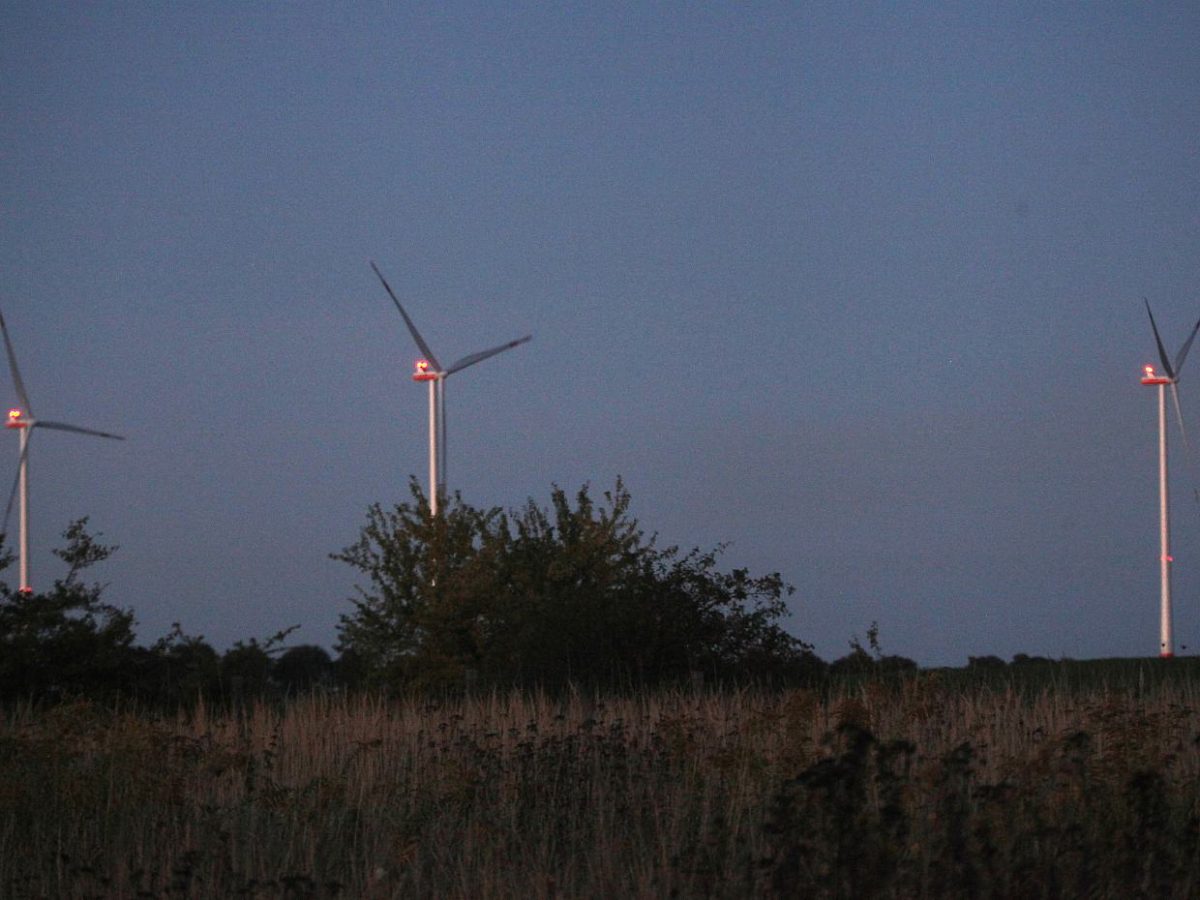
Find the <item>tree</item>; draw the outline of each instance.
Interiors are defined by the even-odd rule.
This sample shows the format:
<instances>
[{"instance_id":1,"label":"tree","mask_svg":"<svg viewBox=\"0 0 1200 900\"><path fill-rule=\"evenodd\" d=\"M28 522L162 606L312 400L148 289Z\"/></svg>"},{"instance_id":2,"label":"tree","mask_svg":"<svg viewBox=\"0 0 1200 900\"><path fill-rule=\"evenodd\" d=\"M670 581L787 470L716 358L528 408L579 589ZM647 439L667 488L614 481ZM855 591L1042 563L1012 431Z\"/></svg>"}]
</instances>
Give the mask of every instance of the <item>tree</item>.
<instances>
[{"instance_id":1,"label":"tree","mask_svg":"<svg viewBox=\"0 0 1200 900\"><path fill-rule=\"evenodd\" d=\"M289 635L301 626L293 625L280 631L260 642L257 638L252 637L247 641L238 641L220 658L220 677L226 698L238 701L243 701L263 696L273 689L277 664L272 660L272 656L283 652L283 643Z\"/></svg>"},{"instance_id":2,"label":"tree","mask_svg":"<svg viewBox=\"0 0 1200 900\"><path fill-rule=\"evenodd\" d=\"M834 675L869 676L905 676L915 674L918 670L918 665L914 660L898 655L885 655L880 644L878 623L873 621L867 631L868 644L870 651L863 647L856 635L850 642L851 652L829 664L829 672Z\"/></svg>"},{"instance_id":3,"label":"tree","mask_svg":"<svg viewBox=\"0 0 1200 900\"><path fill-rule=\"evenodd\" d=\"M412 500L387 512L375 504L357 542L334 556L367 576L351 613L340 619L340 650L354 654L373 681L389 684L460 684L468 682L555 686L569 683L646 684L685 680L697 671L716 678L781 678L812 670L812 651L779 627L791 589L777 573L754 578L744 568L722 573L716 564L722 547L709 552L660 549L629 513L630 497L621 482L597 504L585 485L572 498L555 485L548 510L531 500L520 511L476 510L456 497L434 518L415 478L410 485Z\"/></svg>"},{"instance_id":4,"label":"tree","mask_svg":"<svg viewBox=\"0 0 1200 900\"><path fill-rule=\"evenodd\" d=\"M233 700L247 700L263 696L270 686L273 664L268 651L253 638L248 643L239 641L222 655L220 662L220 676L225 695Z\"/></svg>"},{"instance_id":5,"label":"tree","mask_svg":"<svg viewBox=\"0 0 1200 900\"><path fill-rule=\"evenodd\" d=\"M286 650L275 662L273 669L273 677L283 690L288 693L300 692L331 683L333 679L334 665L327 651L317 645L300 645Z\"/></svg>"},{"instance_id":6,"label":"tree","mask_svg":"<svg viewBox=\"0 0 1200 900\"><path fill-rule=\"evenodd\" d=\"M968 669L982 669L997 670L1007 668L1007 663L1001 658L994 655L986 655L982 656L968 656Z\"/></svg>"},{"instance_id":7,"label":"tree","mask_svg":"<svg viewBox=\"0 0 1200 900\"><path fill-rule=\"evenodd\" d=\"M87 517L74 522L62 533L67 545L53 553L68 565L67 575L55 581L51 591L40 593L22 593L0 583L0 689L5 697L52 697L82 694L107 695L128 687L134 678L133 614L102 601L103 585L83 583L80 576L89 567L104 561L118 548L102 545L86 530ZM12 562L11 552L0 552L0 570Z\"/></svg>"},{"instance_id":8,"label":"tree","mask_svg":"<svg viewBox=\"0 0 1200 900\"><path fill-rule=\"evenodd\" d=\"M140 692L146 700L170 706L187 705L195 702L199 699L217 697L220 688L221 658L217 651L200 636L191 636L184 633L178 622L174 623L171 631L149 647L147 666L149 671L145 688Z\"/></svg>"},{"instance_id":9,"label":"tree","mask_svg":"<svg viewBox=\"0 0 1200 900\"><path fill-rule=\"evenodd\" d=\"M437 645L453 638L451 626L431 627L437 619L447 619L448 605L460 601L459 569L477 569L483 543L491 534L500 510L481 512L464 504L459 493L434 517L415 478L410 485L412 501L385 512L378 503L371 506L357 542L331 557L348 563L366 575L370 585L356 587L360 598L353 600L355 613L341 616L339 649L352 651L357 664L373 681L389 682L405 678L413 669L412 663L420 654L426 671L436 663Z\"/></svg>"},{"instance_id":10,"label":"tree","mask_svg":"<svg viewBox=\"0 0 1200 900\"><path fill-rule=\"evenodd\" d=\"M68 568L48 592L25 594L0 582L0 699L52 700L77 697L108 699L125 694L143 703L176 708L203 699L242 699L261 695L271 688L272 654L283 650L279 645L297 626L283 630L264 641L237 642L223 657L201 637L186 635L179 624L149 647L134 646L134 615L103 600L104 585L83 583L82 572L108 559L117 548L100 543L87 529L87 518L72 522L63 534L67 546L53 552ZM14 561L0 536L0 572Z\"/></svg>"}]
</instances>

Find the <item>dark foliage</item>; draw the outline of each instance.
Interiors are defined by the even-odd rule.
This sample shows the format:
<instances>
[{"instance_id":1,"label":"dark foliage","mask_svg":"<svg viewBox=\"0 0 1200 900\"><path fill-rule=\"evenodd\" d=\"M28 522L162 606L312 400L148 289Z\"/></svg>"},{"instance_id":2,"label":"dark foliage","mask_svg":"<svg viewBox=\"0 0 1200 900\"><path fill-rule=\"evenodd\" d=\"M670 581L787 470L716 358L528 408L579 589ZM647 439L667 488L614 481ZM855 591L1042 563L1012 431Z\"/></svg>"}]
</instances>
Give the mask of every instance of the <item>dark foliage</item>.
<instances>
[{"instance_id":1,"label":"dark foliage","mask_svg":"<svg viewBox=\"0 0 1200 900\"><path fill-rule=\"evenodd\" d=\"M999 657L992 655L978 656L972 656L968 657L968 668L973 669L988 669L999 670L1005 668L1007 664Z\"/></svg>"},{"instance_id":2,"label":"dark foliage","mask_svg":"<svg viewBox=\"0 0 1200 900\"><path fill-rule=\"evenodd\" d=\"M328 686L334 682L334 664L327 651L316 645L300 645L284 651L275 662L272 671L273 677L282 690L290 694L310 690L317 687Z\"/></svg>"},{"instance_id":3,"label":"dark foliage","mask_svg":"<svg viewBox=\"0 0 1200 900\"><path fill-rule=\"evenodd\" d=\"M887 678L891 679L913 675L918 671L918 664L911 659L897 655L887 655L883 653L879 638L878 624L873 622L867 631L868 649L863 647L857 637L850 639L850 652L829 665L829 674L844 680L848 678L852 680Z\"/></svg>"},{"instance_id":4,"label":"dark foliage","mask_svg":"<svg viewBox=\"0 0 1200 900\"><path fill-rule=\"evenodd\" d=\"M286 629L264 641L239 641L222 656L200 636L187 635L177 622L169 633L146 648L134 644L134 615L103 600L104 585L84 583L82 572L106 560L117 548L104 545L87 530L87 518L73 522L63 534L67 546L54 552L66 566L68 572L44 593L21 593L0 582L0 700L29 700L49 702L78 698L101 700L127 698L149 707L176 708L204 700L211 703L236 703L334 683L336 673L326 652L316 647L297 647L276 661L272 656L283 651L282 642L293 629ZM11 553L0 553L0 571L12 563Z\"/></svg>"},{"instance_id":5,"label":"dark foliage","mask_svg":"<svg viewBox=\"0 0 1200 900\"><path fill-rule=\"evenodd\" d=\"M352 613L341 618L341 650L355 654L375 684L452 686L469 684L559 686L571 683L618 687L705 679L766 681L801 678L822 666L808 648L779 627L791 589L777 573L754 578L744 568L723 572L717 566L719 551L660 549L629 513L630 496L620 483L596 503L585 486L572 498L555 486L548 510L531 501L520 511L477 510L456 495L435 518L414 479L411 500L388 511L373 505L357 542L333 557L358 569L367 579Z\"/></svg>"},{"instance_id":6,"label":"dark foliage","mask_svg":"<svg viewBox=\"0 0 1200 900\"><path fill-rule=\"evenodd\" d=\"M1126 771L1122 760L1096 760L1090 734L1081 731L1056 738L1038 757L997 783L986 782L976 769L978 747L967 741L939 755L935 765L936 780L923 780L917 772L918 748L904 740L885 741L853 723L840 728L838 753L818 761L781 785L769 806L763 827L771 849L759 862L754 894L772 897L1194 897L1197 872L1196 836L1200 824L1190 794L1167 791L1165 773L1176 761L1168 758L1161 769ZM924 835L919 845L912 842L915 832Z\"/></svg>"},{"instance_id":7,"label":"dark foliage","mask_svg":"<svg viewBox=\"0 0 1200 900\"><path fill-rule=\"evenodd\" d=\"M221 687L221 659L217 651L200 636L188 636L176 622L170 633L157 641L150 647L147 656L147 676L140 687L138 697L143 702L173 706L190 704L201 698L214 698L219 696Z\"/></svg>"},{"instance_id":8,"label":"dark foliage","mask_svg":"<svg viewBox=\"0 0 1200 900\"><path fill-rule=\"evenodd\" d=\"M86 519L81 519L65 530L66 548L54 552L69 567L66 576L56 581L50 591L42 593L22 593L0 583L0 691L3 697L53 697L85 693L104 696L116 694L130 687L134 673L131 665L135 656L132 614L102 601L102 586L83 584L79 574L89 566L105 560L116 548L101 545L86 530ZM10 565L13 556L5 552L0 567Z\"/></svg>"}]
</instances>

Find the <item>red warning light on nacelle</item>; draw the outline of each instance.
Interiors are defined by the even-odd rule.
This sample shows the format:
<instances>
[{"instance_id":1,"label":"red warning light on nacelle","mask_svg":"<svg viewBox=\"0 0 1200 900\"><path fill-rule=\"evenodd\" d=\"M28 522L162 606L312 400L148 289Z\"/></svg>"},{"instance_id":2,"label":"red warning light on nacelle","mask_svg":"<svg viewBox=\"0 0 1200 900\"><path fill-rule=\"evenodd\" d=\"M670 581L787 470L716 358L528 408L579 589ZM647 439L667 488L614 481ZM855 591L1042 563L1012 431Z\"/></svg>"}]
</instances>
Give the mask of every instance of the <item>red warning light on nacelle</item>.
<instances>
[{"instance_id":1,"label":"red warning light on nacelle","mask_svg":"<svg viewBox=\"0 0 1200 900\"><path fill-rule=\"evenodd\" d=\"M1143 375L1140 382L1144 385L1162 385L1171 384L1170 377L1157 375L1152 365L1147 365L1143 367Z\"/></svg>"},{"instance_id":2,"label":"red warning light on nacelle","mask_svg":"<svg viewBox=\"0 0 1200 900\"><path fill-rule=\"evenodd\" d=\"M14 428L24 427L26 423L22 421L23 411L18 408L11 408L8 413L8 420L5 427Z\"/></svg>"},{"instance_id":3,"label":"red warning light on nacelle","mask_svg":"<svg viewBox=\"0 0 1200 900\"><path fill-rule=\"evenodd\" d=\"M429 371L429 362L424 359L416 361L414 375L412 376L414 381L429 381L434 380L437 376Z\"/></svg>"}]
</instances>

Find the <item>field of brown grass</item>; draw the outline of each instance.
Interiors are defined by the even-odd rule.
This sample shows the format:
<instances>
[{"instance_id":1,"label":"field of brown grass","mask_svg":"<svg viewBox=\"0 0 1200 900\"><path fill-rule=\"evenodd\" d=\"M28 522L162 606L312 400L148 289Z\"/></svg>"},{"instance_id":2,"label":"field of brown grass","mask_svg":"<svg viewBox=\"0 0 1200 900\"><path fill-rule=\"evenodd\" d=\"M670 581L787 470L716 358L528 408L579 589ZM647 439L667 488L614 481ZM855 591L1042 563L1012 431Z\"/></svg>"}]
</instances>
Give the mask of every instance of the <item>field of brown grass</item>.
<instances>
[{"instance_id":1,"label":"field of brown grass","mask_svg":"<svg viewBox=\"0 0 1200 900\"><path fill-rule=\"evenodd\" d=\"M0 724L0 895L7 897L743 897L747 896L914 897L1196 896L1200 889L1200 698L1192 681L1116 691L951 687L935 673L893 683L869 682L824 694L808 691L657 692L612 699L518 693L439 701L317 696L220 715L202 708L167 718L82 704L8 710Z\"/></svg>"}]
</instances>

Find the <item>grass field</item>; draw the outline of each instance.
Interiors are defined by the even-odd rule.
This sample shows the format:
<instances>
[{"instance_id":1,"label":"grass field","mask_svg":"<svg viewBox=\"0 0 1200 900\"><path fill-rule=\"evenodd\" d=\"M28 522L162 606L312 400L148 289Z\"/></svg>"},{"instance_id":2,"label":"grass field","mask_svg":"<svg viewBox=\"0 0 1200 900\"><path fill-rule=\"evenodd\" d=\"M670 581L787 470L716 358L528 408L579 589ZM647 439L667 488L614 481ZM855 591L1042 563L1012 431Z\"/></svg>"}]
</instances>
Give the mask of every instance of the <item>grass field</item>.
<instances>
[{"instance_id":1,"label":"grass field","mask_svg":"<svg viewBox=\"0 0 1200 900\"><path fill-rule=\"evenodd\" d=\"M1146 664L1062 672L989 674L984 680L948 670L892 681L864 680L822 690L651 692L613 699L516 693L443 700L316 696L219 713L203 708L166 717L81 703L6 710L0 731L0 895L7 897L919 897L1196 896L1200 889L1200 680L1193 667Z\"/></svg>"}]
</instances>

